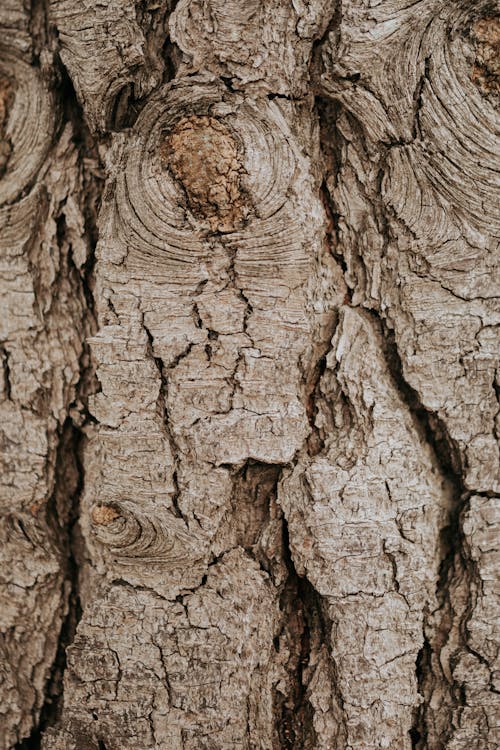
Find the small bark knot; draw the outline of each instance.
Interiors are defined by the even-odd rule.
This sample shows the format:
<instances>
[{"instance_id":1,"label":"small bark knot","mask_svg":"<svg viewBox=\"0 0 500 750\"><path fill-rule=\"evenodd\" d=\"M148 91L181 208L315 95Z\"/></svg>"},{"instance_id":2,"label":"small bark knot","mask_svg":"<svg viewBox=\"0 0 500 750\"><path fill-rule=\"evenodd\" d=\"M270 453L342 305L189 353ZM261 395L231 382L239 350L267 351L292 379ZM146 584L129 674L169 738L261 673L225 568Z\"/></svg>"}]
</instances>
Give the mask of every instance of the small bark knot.
<instances>
[{"instance_id":1,"label":"small bark knot","mask_svg":"<svg viewBox=\"0 0 500 750\"><path fill-rule=\"evenodd\" d=\"M476 48L476 57L472 72L472 79L477 86L486 94L500 94L500 17L490 17L479 20L473 27L473 37Z\"/></svg>"},{"instance_id":2,"label":"small bark knot","mask_svg":"<svg viewBox=\"0 0 500 750\"><path fill-rule=\"evenodd\" d=\"M95 505L92 509L91 513L92 523L98 525L107 526L121 516L117 508L111 505Z\"/></svg>"},{"instance_id":3,"label":"small bark knot","mask_svg":"<svg viewBox=\"0 0 500 750\"><path fill-rule=\"evenodd\" d=\"M3 74L0 74L0 178L5 173L8 161L12 151L12 146L6 135L6 129L12 104L14 97L14 88L10 79Z\"/></svg>"},{"instance_id":4,"label":"small bark knot","mask_svg":"<svg viewBox=\"0 0 500 750\"><path fill-rule=\"evenodd\" d=\"M207 221L212 231L230 232L239 227L248 214L241 178L245 171L239 157L237 144L229 129L220 121L211 116L191 116L180 119L166 138L161 153L163 161L169 168L175 178L183 185L191 211L195 215Z\"/></svg>"},{"instance_id":5,"label":"small bark knot","mask_svg":"<svg viewBox=\"0 0 500 750\"><path fill-rule=\"evenodd\" d=\"M91 520L96 539L118 557L122 563L128 559L143 558L152 561L164 561L170 559L175 545L176 537L167 526L156 518L150 518L145 514L138 512L135 503L125 500L118 503L96 503L91 510Z\"/></svg>"}]
</instances>

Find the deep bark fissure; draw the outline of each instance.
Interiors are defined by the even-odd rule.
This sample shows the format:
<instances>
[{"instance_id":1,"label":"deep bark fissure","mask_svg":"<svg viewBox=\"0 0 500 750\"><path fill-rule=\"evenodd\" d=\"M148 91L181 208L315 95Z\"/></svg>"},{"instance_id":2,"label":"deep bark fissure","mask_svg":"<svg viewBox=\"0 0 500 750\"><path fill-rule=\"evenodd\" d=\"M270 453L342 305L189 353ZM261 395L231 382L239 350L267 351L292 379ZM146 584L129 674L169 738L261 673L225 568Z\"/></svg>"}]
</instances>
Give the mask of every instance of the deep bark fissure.
<instances>
[{"instance_id":1,"label":"deep bark fissure","mask_svg":"<svg viewBox=\"0 0 500 750\"><path fill-rule=\"evenodd\" d=\"M472 493L467 491L463 485L461 461L458 448L450 437L442 420L434 413L425 408L418 394L405 379L403 366L398 350L394 331L390 329L382 316L371 309L371 314L378 320L382 330L386 349L385 354L389 370L401 396L406 404L422 440L431 448L435 463L443 480L443 489L449 496L448 523L439 530L441 553L436 590L436 596L441 617L439 626L430 634L429 615L434 613L427 613L423 623L424 643L417 658L416 671L418 691L425 698L415 713L415 720L411 731L412 745L415 750L425 750L427 741L427 714L433 690L438 678L441 687L448 695L447 704L448 718L441 723L449 729L442 741L443 749L453 730L453 715L456 708L465 705L466 698L457 684L450 684L443 671L439 657L441 649L447 642L452 630L456 627L460 643L459 648L469 650L465 633L466 624L473 608L472 595L475 563L467 553L467 546L462 529L462 520ZM468 603L462 612L457 612L452 601L452 586L459 581L464 581L468 592ZM437 668L440 673L440 679L436 674ZM458 624L454 622L458 617Z\"/></svg>"},{"instance_id":2,"label":"deep bark fissure","mask_svg":"<svg viewBox=\"0 0 500 750\"><path fill-rule=\"evenodd\" d=\"M280 698L277 707L277 721L280 746L283 750L296 750L314 747L315 735L313 725L313 709L306 696L307 688L304 684L304 671L310 659L310 626L306 616L306 608L307 596L303 586L298 585L300 580L291 573L281 597L280 605L287 618L287 624L284 626L288 633L289 640L296 639L295 653L290 657L287 667L291 680L289 696Z\"/></svg>"},{"instance_id":3,"label":"deep bark fissure","mask_svg":"<svg viewBox=\"0 0 500 750\"><path fill-rule=\"evenodd\" d=\"M109 122L109 130L119 131L131 128L134 124L152 92L148 92L147 96L137 96L135 84L131 82L124 85L115 96ZM159 23L168 31L168 19L175 9L178 0L174 0L166 11L159 4L148 7L147 2L139 2L135 4L135 9L138 25L142 29L148 45L150 44L149 36L153 34L153 27ZM164 85L174 79L178 68L181 54L179 49L167 34L158 55L162 62L164 67L162 79L158 85ZM156 14L157 18L153 19Z\"/></svg>"},{"instance_id":4,"label":"deep bark fissure","mask_svg":"<svg viewBox=\"0 0 500 750\"><path fill-rule=\"evenodd\" d=\"M95 331L96 323L93 292L94 280L95 250L98 238L97 219L103 185L97 150L88 130L70 78L62 62L58 60L57 73L59 77L60 101L64 113L59 128L61 134L66 123L70 122L73 129L73 141L78 151L82 182L81 206L84 223L84 239L87 245L87 258L80 267L76 265L70 240L67 235L65 200L59 207L59 214L55 217L57 242L64 260L53 283L55 300L60 285L66 273L75 294L84 300L81 325L84 336L79 362L80 370L79 381L75 388L75 399L68 407L69 415L60 427L56 454L54 491L46 506L46 521L59 555L63 572L62 599L66 612L58 635L56 651L44 689L44 701L29 737L15 744L19 750L39 750L45 731L59 722L63 707L63 683L66 666L66 651L73 641L82 615L79 587L79 576L83 559L83 541L79 527L80 501L84 488L84 461L85 425L93 420L87 408L88 398L98 387L90 350L86 337ZM39 46L34 49L37 61L41 49L47 46L52 30L49 24L48 6L45 0L35 0L32 4L32 36ZM93 168L88 166L93 161Z\"/></svg>"},{"instance_id":5,"label":"deep bark fissure","mask_svg":"<svg viewBox=\"0 0 500 750\"><path fill-rule=\"evenodd\" d=\"M340 117L346 118L350 128L357 134L359 143L364 143L365 135L363 124L339 101L318 94L315 99L319 125L321 151L323 163L323 180L320 193L328 223L327 230L327 239L331 253L341 268L346 286L344 304L353 305L353 297L363 293L366 285L366 271L362 255L355 242L351 242L349 248L349 263L344 254L344 242L340 222L342 215L334 197L334 190L338 188L341 170L345 157L345 150L347 143L338 125ZM372 202L374 210L384 229L386 229L385 217L378 198L379 188L372 196L365 196ZM364 193L367 186L360 183L359 187Z\"/></svg>"},{"instance_id":6,"label":"deep bark fissure","mask_svg":"<svg viewBox=\"0 0 500 750\"><path fill-rule=\"evenodd\" d=\"M281 750L312 750L316 746L317 738L314 726L314 709L309 699L308 684L311 677L310 664L312 657L324 644L329 651L331 625L326 618L322 599L307 578L298 574L293 561L289 540L288 525L284 516L282 522L283 544L283 556L288 571L288 575L280 595L280 608L283 613L282 634L289 651L289 659L285 667L290 677L290 690L287 696L275 694L275 710ZM275 642L275 648L279 647L279 637Z\"/></svg>"},{"instance_id":7,"label":"deep bark fissure","mask_svg":"<svg viewBox=\"0 0 500 750\"><path fill-rule=\"evenodd\" d=\"M320 78L319 73L323 71L324 67L321 57L322 44L333 35L335 36L335 43L338 44L340 37L340 33L343 10L342 4L344 0L337 0L334 11L328 20L321 36L315 39L312 46L309 64L309 69L312 80Z\"/></svg>"},{"instance_id":8,"label":"deep bark fissure","mask_svg":"<svg viewBox=\"0 0 500 750\"><path fill-rule=\"evenodd\" d=\"M29 737L16 744L15 748L21 750L40 750L43 733L47 728L55 725L61 716L63 696L63 681L66 664L66 649L73 641L82 612L79 594L79 572L81 561L80 541L76 538L81 494L83 490L84 475L82 461L82 448L83 434L68 419L61 429L56 460L56 477L54 494L47 504L46 509L47 523L52 532L53 544L58 547L64 574L62 585L62 598L66 612L58 637L56 653L44 690L45 699L34 727ZM70 494L64 494L67 487Z\"/></svg>"},{"instance_id":9,"label":"deep bark fissure","mask_svg":"<svg viewBox=\"0 0 500 750\"><path fill-rule=\"evenodd\" d=\"M172 40L169 33L167 34L161 53L165 66L163 80L163 84L168 83L176 77L182 55L181 51L177 45ZM173 14L178 4L179 0L171 0L171 1L168 13L168 19ZM168 32L168 21L165 22L166 30Z\"/></svg>"},{"instance_id":10,"label":"deep bark fissure","mask_svg":"<svg viewBox=\"0 0 500 750\"><path fill-rule=\"evenodd\" d=\"M425 636L423 645L419 652L416 660L415 671L419 693L422 695L424 681L432 668L431 665L431 648L428 640ZM409 733L412 747L412 750L417 750L421 747L421 743L426 741L426 734L422 714L422 708L418 707L414 713L413 723Z\"/></svg>"},{"instance_id":11,"label":"deep bark fissure","mask_svg":"<svg viewBox=\"0 0 500 750\"><path fill-rule=\"evenodd\" d=\"M385 357L394 382L412 417L421 440L431 448L434 462L443 480L443 490L449 497L449 517L447 525L439 530L441 550L441 557L436 594L441 614L441 625L435 629L434 636L430 631L429 616L436 613L426 613L423 628L424 643L418 655L415 670L419 692L425 699L416 710L414 723L410 733L413 750L424 750L427 745L427 714L434 687L438 681L447 694L446 706L448 731L443 740L443 747L453 731L453 716L458 706L467 704L465 695L458 685L449 683L440 664L439 653L454 628L458 630L461 649L470 651L466 641L465 628L473 608L473 596L474 562L467 553L467 547L460 523L472 493L466 491L462 481L463 470L458 447L450 437L442 420L434 413L425 408L417 392L406 381L394 331L388 325L382 314L373 308L367 308L381 328L386 349ZM322 150L324 155L326 174L336 183L341 159L339 135L335 124L342 107L338 103L318 98ZM385 208L380 200L381 182L385 174L388 145L381 144L381 160L375 193L365 196L372 204L386 249L391 235ZM414 139L418 136L418 117L422 106L423 88L429 77L429 60L425 59L425 68L415 92L415 121ZM453 584L462 580L468 592L468 602L462 612L455 612L451 597ZM331 192L326 185L323 191L323 201L338 243L338 217ZM341 264L346 282L350 286L346 262L342 258ZM352 302L352 294L359 285L359 279L349 296L348 304ZM355 126L355 120L348 114L349 119ZM361 269L363 264L359 257Z\"/></svg>"},{"instance_id":12,"label":"deep bark fissure","mask_svg":"<svg viewBox=\"0 0 500 750\"><path fill-rule=\"evenodd\" d=\"M33 53L34 63L40 65L40 52L47 47L51 38L51 30L49 24L49 10L48 6L49 0L30 0L30 33L33 43Z\"/></svg>"},{"instance_id":13,"label":"deep bark fissure","mask_svg":"<svg viewBox=\"0 0 500 750\"><path fill-rule=\"evenodd\" d=\"M276 501L277 487L281 474L282 467L257 461L249 458L241 468L236 469L233 476L233 489L231 495L231 511L235 534L237 544L253 554L263 528L269 520L271 503Z\"/></svg>"},{"instance_id":14,"label":"deep bark fissure","mask_svg":"<svg viewBox=\"0 0 500 750\"><path fill-rule=\"evenodd\" d=\"M2 364L3 374L3 385L5 396L7 400L11 400L11 378L9 360L9 354L8 350L4 347L0 345L0 355Z\"/></svg>"},{"instance_id":15,"label":"deep bark fissure","mask_svg":"<svg viewBox=\"0 0 500 750\"><path fill-rule=\"evenodd\" d=\"M404 375L403 365L399 353L395 333L388 325L386 320L376 310L369 310L370 315L376 320L381 329L385 346L385 358L391 375L401 397L407 406L422 441L429 445L432 450L435 463L439 466L440 473L451 486L456 507L464 493L461 477L461 462L458 448L454 442L449 436L444 424L435 413L427 409L423 404L416 390L409 384Z\"/></svg>"},{"instance_id":16,"label":"deep bark fissure","mask_svg":"<svg viewBox=\"0 0 500 750\"><path fill-rule=\"evenodd\" d=\"M344 304L350 304L352 301L353 290L347 282L348 271L344 256L337 249L339 228L338 223L339 215L334 212L330 194L327 185L323 182L320 193L328 223L326 234L326 239L330 251L332 255L341 267L346 283L346 292Z\"/></svg>"},{"instance_id":17,"label":"deep bark fissure","mask_svg":"<svg viewBox=\"0 0 500 750\"><path fill-rule=\"evenodd\" d=\"M76 389L76 398L69 408L75 408L76 423L69 416L60 429L56 460L54 492L46 507L47 525L52 531L54 543L58 548L64 574L62 598L66 611L58 637L56 652L44 690L45 700L29 737L19 742L15 747L21 750L39 750L45 730L55 725L60 720L63 704L63 683L66 666L66 651L73 641L82 613L79 591L79 573L81 569L83 544L79 528L80 501L84 488L84 466L83 457L85 438L84 425L92 420L87 408L88 395L96 390L96 379L88 345L84 342L80 359L80 380ZM95 326L92 294L94 257L92 248L86 265L79 271L73 263L69 244L67 257L68 271L74 280L78 279L78 292L84 295L87 303L84 330L90 334ZM64 213L58 219L58 235L61 246L64 240L65 226ZM92 231L87 236L92 237Z\"/></svg>"},{"instance_id":18,"label":"deep bark fissure","mask_svg":"<svg viewBox=\"0 0 500 750\"><path fill-rule=\"evenodd\" d=\"M274 638L274 649L279 652L281 645L288 650L289 656L285 668L289 679L287 695L274 692L274 708L276 720L276 733L282 750L311 750L315 747L316 737L313 724L314 710L308 698L308 669L312 653L330 640L329 626L325 617L321 598L306 577L298 575L293 561L289 542L288 527L285 517L281 514L282 559L287 571L286 579L278 588L282 620L280 634ZM281 478L283 467L249 460L235 473L232 500L232 515L236 525L236 543L246 551L272 579L272 561L266 558L266 552L258 548L261 531L269 521L271 504L276 502L278 485Z\"/></svg>"},{"instance_id":19,"label":"deep bark fissure","mask_svg":"<svg viewBox=\"0 0 500 750\"><path fill-rule=\"evenodd\" d=\"M325 448L325 443L322 435L316 424L316 417L318 412L317 401L322 376L326 369L326 357L327 351L320 358L316 364L309 382L306 394L306 411L310 427L310 432L307 438L307 450L310 457L318 455Z\"/></svg>"}]
</instances>

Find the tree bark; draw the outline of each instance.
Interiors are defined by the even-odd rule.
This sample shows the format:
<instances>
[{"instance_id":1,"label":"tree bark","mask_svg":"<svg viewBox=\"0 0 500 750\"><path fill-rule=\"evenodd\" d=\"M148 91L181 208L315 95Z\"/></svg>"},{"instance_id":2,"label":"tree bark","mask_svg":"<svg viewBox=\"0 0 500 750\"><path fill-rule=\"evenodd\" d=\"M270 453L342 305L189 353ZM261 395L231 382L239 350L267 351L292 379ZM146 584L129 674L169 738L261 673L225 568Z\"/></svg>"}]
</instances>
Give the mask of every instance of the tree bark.
<instances>
[{"instance_id":1,"label":"tree bark","mask_svg":"<svg viewBox=\"0 0 500 750\"><path fill-rule=\"evenodd\" d=\"M498 156L494 132L499 100L500 21L496 4L485 0L309 0L178 0L31 0L3 0L0 16L0 249L1 465L0 748L59 750L372 750L492 750L498 746L498 440Z\"/></svg>"}]
</instances>

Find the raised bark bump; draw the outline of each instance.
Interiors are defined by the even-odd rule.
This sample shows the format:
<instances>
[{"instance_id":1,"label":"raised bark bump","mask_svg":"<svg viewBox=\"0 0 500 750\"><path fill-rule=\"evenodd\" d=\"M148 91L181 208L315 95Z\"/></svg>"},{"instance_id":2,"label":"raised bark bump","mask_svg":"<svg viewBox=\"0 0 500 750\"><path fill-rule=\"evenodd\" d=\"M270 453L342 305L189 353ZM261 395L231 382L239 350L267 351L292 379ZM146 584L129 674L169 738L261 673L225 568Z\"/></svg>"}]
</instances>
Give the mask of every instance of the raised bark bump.
<instances>
[{"instance_id":1,"label":"raised bark bump","mask_svg":"<svg viewBox=\"0 0 500 750\"><path fill-rule=\"evenodd\" d=\"M293 3L285 6L277 0L269 0L265 4L252 0L228 3L221 0L180 0L168 22L172 38L185 55L179 71L181 75L191 72L205 70L224 78L231 78L235 88L262 93L271 92L286 96L299 97L307 92L308 77L307 62L314 41L320 37L334 12L329 2L320 2L316 4ZM280 35L284 43L276 44L276 33Z\"/></svg>"},{"instance_id":2,"label":"raised bark bump","mask_svg":"<svg viewBox=\"0 0 500 750\"><path fill-rule=\"evenodd\" d=\"M245 217L244 195L242 195L241 178L243 167L238 156L237 145L231 133L222 121L206 115L181 118L166 136L162 151L162 157L165 164L184 187L191 210L206 219L212 231L229 232L240 226Z\"/></svg>"}]
</instances>

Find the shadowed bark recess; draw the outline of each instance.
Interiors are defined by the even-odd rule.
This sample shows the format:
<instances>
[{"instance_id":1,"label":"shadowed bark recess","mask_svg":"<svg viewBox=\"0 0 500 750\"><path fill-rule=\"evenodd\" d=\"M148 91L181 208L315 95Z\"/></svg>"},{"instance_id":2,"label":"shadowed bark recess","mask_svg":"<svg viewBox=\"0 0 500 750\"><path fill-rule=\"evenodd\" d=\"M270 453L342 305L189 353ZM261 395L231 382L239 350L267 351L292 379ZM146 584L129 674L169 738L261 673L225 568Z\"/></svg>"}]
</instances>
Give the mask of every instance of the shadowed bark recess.
<instances>
[{"instance_id":1,"label":"shadowed bark recess","mask_svg":"<svg viewBox=\"0 0 500 750\"><path fill-rule=\"evenodd\" d=\"M495 574L498 563L498 210L496 205L499 11L491 0L267 1L178 0L4 1L0 10L0 604L0 750L473 750L496 748L498 608Z\"/></svg>"}]
</instances>

